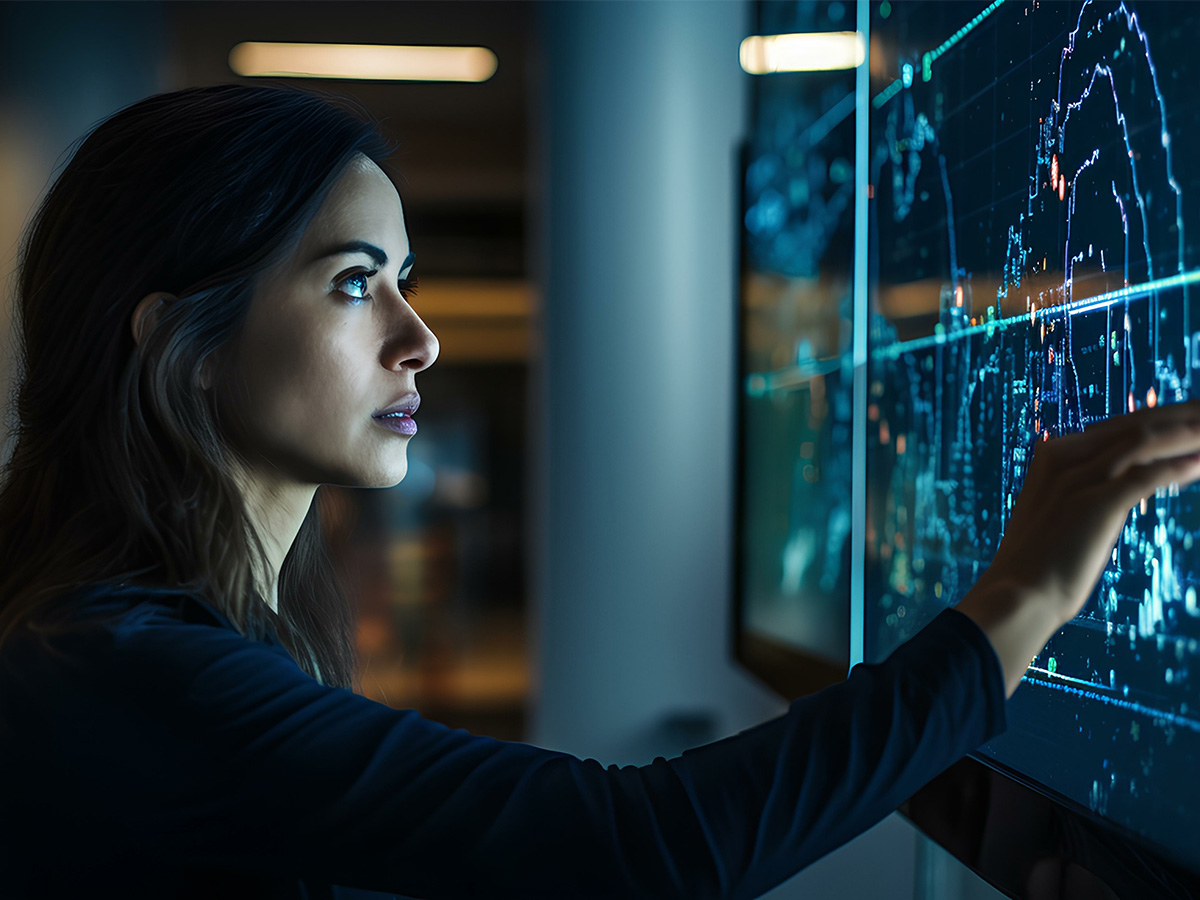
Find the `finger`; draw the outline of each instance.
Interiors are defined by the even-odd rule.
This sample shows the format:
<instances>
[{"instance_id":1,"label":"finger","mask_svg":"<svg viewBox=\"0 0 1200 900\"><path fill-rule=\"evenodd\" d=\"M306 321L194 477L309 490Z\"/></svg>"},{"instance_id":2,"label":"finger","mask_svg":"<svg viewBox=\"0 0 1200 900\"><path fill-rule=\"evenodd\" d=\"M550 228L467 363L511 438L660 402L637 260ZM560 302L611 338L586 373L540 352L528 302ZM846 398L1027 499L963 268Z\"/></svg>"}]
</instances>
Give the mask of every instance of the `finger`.
<instances>
[{"instance_id":1,"label":"finger","mask_svg":"<svg viewBox=\"0 0 1200 900\"><path fill-rule=\"evenodd\" d=\"M1170 406L1118 416L1103 423L1106 427L1091 426L1087 431L1046 442L1043 455L1053 457L1047 462L1054 472L1052 477L1058 491L1067 494L1118 478L1131 467L1144 465L1162 459L1168 459L1200 452L1200 420L1178 413ZM1192 404L1174 404L1175 409ZM1067 437L1078 439L1067 443Z\"/></svg>"},{"instance_id":2,"label":"finger","mask_svg":"<svg viewBox=\"0 0 1200 900\"><path fill-rule=\"evenodd\" d=\"M1034 455L1053 456L1063 463L1068 464L1095 457L1097 453L1097 439L1087 432L1076 432L1059 436L1046 441L1038 441L1034 449Z\"/></svg>"},{"instance_id":3,"label":"finger","mask_svg":"<svg viewBox=\"0 0 1200 900\"><path fill-rule=\"evenodd\" d=\"M1129 428L1138 426L1146 421L1195 421L1200 423L1200 398L1194 398L1187 401L1143 408L1132 412L1116 415L1102 421L1089 424L1083 433L1101 438L1114 436Z\"/></svg>"},{"instance_id":4,"label":"finger","mask_svg":"<svg viewBox=\"0 0 1200 900\"><path fill-rule=\"evenodd\" d=\"M1166 432L1173 428L1185 429L1191 424L1200 430L1200 398L1121 414L1088 425L1084 431L1062 435L1045 442L1037 442L1034 449L1035 455L1052 456L1058 465L1069 465L1087 460L1098 459L1106 454L1112 454L1113 458L1124 460L1124 466L1148 461L1153 458L1180 455L1191 451L1188 446L1173 453L1171 444L1164 445L1163 452L1142 457L1128 455L1138 446L1151 440L1160 432Z\"/></svg>"},{"instance_id":5,"label":"finger","mask_svg":"<svg viewBox=\"0 0 1200 900\"><path fill-rule=\"evenodd\" d=\"M1113 502L1119 502L1121 511L1127 510L1155 491L1173 484L1181 487L1200 479L1200 454L1193 454L1129 467L1116 481L1118 488Z\"/></svg>"},{"instance_id":6,"label":"finger","mask_svg":"<svg viewBox=\"0 0 1200 900\"><path fill-rule=\"evenodd\" d=\"M1089 431L1073 433L1038 443L1034 449L1033 464L1029 471L1029 482L1039 479L1046 482L1046 487L1061 496L1069 496L1080 490L1086 490L1117 477L1133 464L1141 464L1156 458L1153 453L1147 454L1145 443L1153 438L1154 430L1143 420L1141 427L1134 423L1123 423L1123 429L1106 436ZM1188 447L1179 453L1159 454L1169 456L1177 456L1191 451Z\"/></svg>"},{"instance_id":7,"label":"finger","mask_svg":"<svg viewBox=\"0 0 1200 900\"><path fill-rule=\"evenodd\" d=\"M1112 440L1111 445L1098 454L1095 465L1088 467L1095 470L1096 477L1106 479L1119 478L1129 469L1200 453L1200 423L1187 420L1144 419L1133 428Z\"/></svg>"}]
</instances>

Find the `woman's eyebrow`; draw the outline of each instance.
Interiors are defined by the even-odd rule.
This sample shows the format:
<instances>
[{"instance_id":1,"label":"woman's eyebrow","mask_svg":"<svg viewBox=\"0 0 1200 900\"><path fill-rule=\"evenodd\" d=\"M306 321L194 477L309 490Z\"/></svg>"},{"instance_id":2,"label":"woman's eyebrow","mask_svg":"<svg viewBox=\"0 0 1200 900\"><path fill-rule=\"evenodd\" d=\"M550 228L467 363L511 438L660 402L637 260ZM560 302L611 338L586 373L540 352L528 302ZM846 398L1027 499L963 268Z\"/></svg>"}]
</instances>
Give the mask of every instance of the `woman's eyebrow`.
<instances>
[{"instance_id":1,"label":"woman's eyebrow","mask_svg":"<svg viewBox=\"0 0 1200 900\"><path fill-rule=\"evenodd\" d=\"M355 240L324 250L313 258L314 262L331 256L355 253L362 253L371 257L376 266L381 268L387 266L388 256L384 250L368 242L360 240ZM415 262L415 254L410 251L400 267L401 272Z\"/></svg>"}]
</instances>

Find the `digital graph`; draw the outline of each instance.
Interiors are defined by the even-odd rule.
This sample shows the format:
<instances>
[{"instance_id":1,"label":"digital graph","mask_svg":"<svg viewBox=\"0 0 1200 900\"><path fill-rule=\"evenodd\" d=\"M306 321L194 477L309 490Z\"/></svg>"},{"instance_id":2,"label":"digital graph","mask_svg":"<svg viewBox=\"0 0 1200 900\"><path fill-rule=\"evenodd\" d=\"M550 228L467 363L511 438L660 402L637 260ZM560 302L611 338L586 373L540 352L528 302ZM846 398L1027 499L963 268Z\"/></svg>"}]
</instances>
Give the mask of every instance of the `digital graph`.
<instances>
[{"instance_id":1,"label":"digital graph","mask_svg":"<svg viewBox=\"0 0 1200 900\"><path fill-rule=\"evenodd\" d=\"M1037 443L1131 410L1190 399L1200 355L1200 318L1193 307L1200 278L1200 173L1186 161L1200 158L1200 105L1193 95L1200 67L1191 43L1200 19L1191 5L1120 2L996 2L988 4L871 4L870 201L870 307L868 379L866 657L879 660L970 589L996 552ZM1192 856L1185 827L1200 798L1189 760L1200 757L1200 549L1200 505L1192 489L1162 491L1133 509L1097 589L1082 613L1034 660L1010 706L1010 728L984 753L1186 859Z\"/></svg>"}]
</instances>

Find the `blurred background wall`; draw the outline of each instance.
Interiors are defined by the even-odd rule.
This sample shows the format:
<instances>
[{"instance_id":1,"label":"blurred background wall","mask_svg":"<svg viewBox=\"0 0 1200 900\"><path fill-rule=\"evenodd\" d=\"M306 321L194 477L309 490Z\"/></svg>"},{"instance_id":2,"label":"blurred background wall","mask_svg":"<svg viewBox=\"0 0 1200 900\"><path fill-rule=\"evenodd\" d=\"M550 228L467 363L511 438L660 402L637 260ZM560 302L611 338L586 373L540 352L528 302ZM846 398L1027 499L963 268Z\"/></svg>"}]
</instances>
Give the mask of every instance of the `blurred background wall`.
<instances>
[{"instance_id":1,"label":"blurred background wall","mask_svg":"<svg viewBox=\"0 0 1200 900\"><path fill-rule=\"evenodd\" d=\"M443 341L441 359L422 379L421 434L411 443L409 476L394 490L324 490L333 542L359 598L358 644L363 694L478 733L537 743L613 763L643 763L748 727L786 708L730 660L730 613L738 144L746 130L750 78L737 65L737 44L752 28L751 4L743 0L612 2L198 2L58 3L0 2L0 386L7 397L15 373L10 328L17 236L76 139L105 116L153 92L241 79L227 67L229 49L244 40L484 45L497 52L499 70L483 85L319 82L362 101L401 145L389 171L399 188L423 286L413 304ZM984 888L895 816L777 889L771 897L982 898Z\"/></svg>"},{"instance_id":2,"label":"blurred background wall","mask_svg":"<svg viewBox=\"0 0 1200 900\"><path fill-rule=\"evenodd\" d=\"M171 54L163 39L164 21L160 4L77 3L65 8L53 3L0 2L0 313L0 385L6 398L15 373L10 324L18 237L28 217L51 182L54 172L70 158L69 146L94 124L120 107L155 92L170 79ZM8 408L0 443L6 457L9 433Z\"/></svg>"}]
</instances>

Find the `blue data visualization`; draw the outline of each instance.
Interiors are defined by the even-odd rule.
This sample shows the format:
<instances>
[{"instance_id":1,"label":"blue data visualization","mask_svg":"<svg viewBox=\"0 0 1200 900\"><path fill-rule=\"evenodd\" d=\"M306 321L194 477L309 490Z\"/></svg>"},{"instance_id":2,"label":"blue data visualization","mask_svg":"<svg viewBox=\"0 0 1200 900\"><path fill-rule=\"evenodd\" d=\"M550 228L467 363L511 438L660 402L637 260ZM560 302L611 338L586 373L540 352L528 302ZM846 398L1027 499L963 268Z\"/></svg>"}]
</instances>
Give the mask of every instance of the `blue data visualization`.
<instances>
[{"instance_id":1,"label":"blue data visualization","mask_svg":"<svg viewBox=\"0 0 1200 900\"><path fill-rule=\"evenodd\" d=\"M1141 407L1180 402L1196 395L1195 374L1200 363L1200 48L1200 8L1190 3L997 1L990 3L870 3L869 272L865 656L880 659L971 588L996 552L1037 443ZM1193 838L1200 797L1200 492L1163 489L1132 510L1096 591L1080 614L1034 659L1009 707L1009 730L980 753L1157 846L1182 863L1200 862Z\"/></svg>"}]
</instances>

